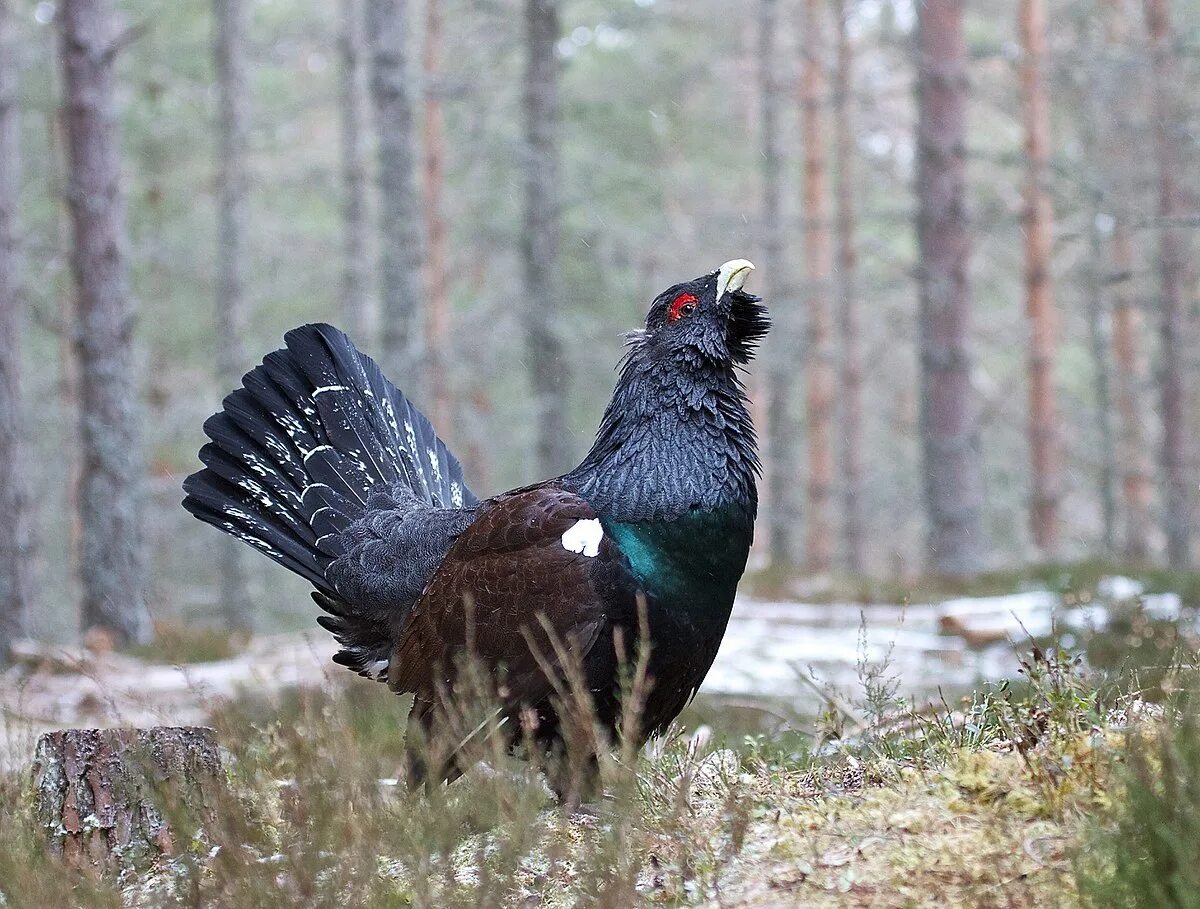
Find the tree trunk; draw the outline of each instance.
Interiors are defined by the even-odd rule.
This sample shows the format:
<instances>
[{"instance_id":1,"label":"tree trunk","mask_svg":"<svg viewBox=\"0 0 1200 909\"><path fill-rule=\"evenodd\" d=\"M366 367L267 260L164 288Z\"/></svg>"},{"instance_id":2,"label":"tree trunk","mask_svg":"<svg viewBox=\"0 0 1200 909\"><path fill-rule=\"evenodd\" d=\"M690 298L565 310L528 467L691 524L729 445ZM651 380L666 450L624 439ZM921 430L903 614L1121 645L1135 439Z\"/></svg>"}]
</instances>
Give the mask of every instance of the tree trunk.
<instances>
[{"instance_id":1,"label":"tree trunk","mask_svg":"<svg viewBox=\"0 0 1200 909\"><path fill-rule=\"evenodd\" d=\"M806 563L809 571L826 572L832 567L834 540L831 513L834 476L833 426L835 397L836 369L830 293L833 267L828 190L825 102L826 84L824 65L827 48L824 25L825 0L805 0L803 29L804 43L800 89L803 151L804 251L806 270L806 298L804 307L808 320L806 355L806 409L809 457L806 526Z\"/></svg>"},{"instance_id":2,"label":"tree trunk","mask_svg":"<svg viewBox=\"0 0 1200 909\"><path fill-rule=\"evenodd\" d=\"M103 626L122 640L146 641L150 628L143 598L142 475L137 426L137 387L133 349L134 310L129 292L125 253L125 213L119 185L119 155L114 93L115 23L110 0L62 0L58 15L66 104L65 114L70 180L67 195L73 223L73 270L77 292L75 328L81 378L80 440L83 457L80 487L82 612L82 627Z\"/></svg>"},{"instance_id":3,"label":"tree trunk","mask_svg":"<svg viewBox=\"0 0 1200 909\"><path fill-rule=\"evenodd\" d=\"M1019 0L1019 30L1023 53L1020 65L1021 103L1025 134L1026 170L1024 225L1025 256L1026 310L1030 325L1028 425L1032 480L1031 527L1034 541L1043 559L1052 559L1057 555L1059 532L1058 508L1061 496L1061 462L1059 426L1054 379L1058 327L1050 271L1053 248L1053 211L1049 188L1050 123L1044 72L1046 20L1045 0Z\"/></svg>"},{"instance_id":4,"label":"tree trunk","mask_svg":"<svg viewBox=\"0 0 1200 909\"><path fill-rule=\"evenodd\" d=\"M69 729L43 734L37 742L32 769L37 819L47 836L49 852L74 870L115 876L125 869L144 867L159 857L179 854L194 840L197 830L211 828L224 786L223 766L212 730L204 727L157 727L149 729Z\"/></svg>"},{"instance_id":5,"label":"tree trunk","mask_svg":"<svg viewBox=\"0 0 1200 909\"><path fill-rule=\"evenodd\" d=\"M222 389L236 388L246 367L243 340L247 319L245 292L245 243L248 189L246 167L248 119L245 47L247 23L246 0L214 0L214 59L218 99L217 132L217 195L216 292L217 366ZM252 612L246 584L242 542L224 535L217 543L216 557L220 582L219 598L226 627L241 631L250 628Z\"/></svg>"},{"instance_id":6,"label":"tree trunk","mask_svg":"<svg viewBox=\"0 0 1200 909\"><path fill-rule=\"evenodd\" d=\"M777 355L768 359L766 423L766 491L769 559L773 565L788 566L794 555L796 465L795 450L796 425L791 412L797 339L798 307L792 305L787 280L786 239L783 212L782 93L777 79L779 14L778 0L759 0L758 73L761 110L762 212L761 241L764 257L764 273L775 322L772 337Z\"/></svg>"},{"instance_id":7,"label":"tree trunk","mask_svg":"<svg viewBox=\"0 0 1200 909\"><path fill-rule=\"evenodd\" d=\"M1103 7L1103 44L1100 52L1088 54L1094 63L1088 89L1089 115L1083 141L1094 157L1093 169L1100 182L1099 201L1112 220L1111 230L1102 231L1093 216L1094 287L1092 296L1110 309L1110 355L1097 355L1097 363L1111 361L1111 388L1116 427L1109 413L1102 413L1101 428L1116 439L1111 442L1105 437L1104 474L1120 492L1120 509L1108 500L1116 498L1106 485L1104 493L1107 538L1119 536L1122 555L1134 563L1147 561L1152 530L1153 460L1145 435L1154 410L1142 400L1150 384L1145 345L1143 312L1134 295L1134 249L1130 234L1130 201L1140 151L1127 122L1131 99L1123 61L1129 53L1129 17L1125 0L1105 0ZM1090 17L1080 30L1085 32L1092 24Z\"/></svg>"},{"instance_id":8,"label":"tree trunk","mask_svg":"<svg viewBox=\"0 0 1200 909\"><path fill-rule=\"evenodd\" d=\"M1102 214L1098 195L1089 214L1089 259L1087 267L1087 314L1090 344L1095 371L1096 415L1100 451L1098 457L1100 464L1099 487L1101 506L1104 555L1110 557L1115 553L1117 506L1115 490L1116 465L1112 408L1112 372L1109 353L1112 347L1110 314L1107 305L1104 277L1104 243L1099 226Z\"/></svg>"},{"instance_id":9,"label":"tree trunk","mask_svg":"<svg viewBox=\"0 0 1200 909\"><path fill-rule=\"evenodd\" d=\"M1123 551L1126 558L1142 563L1149 557L1149 541L1152 530L1153 466L1144 426L1146 409L1142 402L1143 388L1149 385L1149 367L1143 341L1145 316L1132 294L1134 264L1133 245L1125 218L1116 218L1109 245L1112 273L1108 279L1113 292L1113 344L1116 380L1116 408L1119 426L1117 447L1125 516L1123 534Z\"/></svg>"},{"instance_id":10,"label":"tree trunk","mask_svg":"<svg viewBox=\"0 0 1200 909\"><path fill-rule=\"evenodd\" d=\"M422 315L424 289L421 280L423 261L421 228L422 214L415 170L416 163L410 75L407 70L408 0L368 0L368 33L372 57L372 93L378 137L382 305L381 309L383 365L390 378L418 402L422 398L424 345Z\"/></svg>"},{"instance_id":11,"label":"tree trunk","mask_svg":"<svg viewBox=\"0 0 1200 909\"><path fill-rule=\"evenodd\" d=\"M1151 506L1154 490L1154 465L1146 438L1146 417L1152 410L1141 400L1150 385L1150 368L1146 355L1144 314L1134 295L1134 253L1126 201L1116 198L1108 245L1109 272L1103 282L1112 292L1112 349L1114 365L1117 424L1117 470L1121 478L1121 496L1123 508L1122 549L1123 557L1138 563L1150 558ZM1117 131L1115 136L1105 136L1098 154L1110 169L1107 191L1115 197L1117 181L1128 181L1134 162L1133 142L1121 116L1114 117L1109 106L1125 97L1120 71L1113 56L1128 53L1129 19L1125 0L1106 0L1104 6L1104 44L1105 48L1104 95L1091 94L1101 103L1093 116L1098 125L1108 121Z\"/></svg>"},{"instance_id":12,"label":"tree trunk","mask_svg":"<svg viewBox=\"0 0 1200 909\"><path fill-rule=\"evenodd\" d=\"M0 0L0 466L0 592L0 665L6 663L11 642L25 633L32 592L29 509L24 440L28 434L23 416L20 378L24 303L19 284L19 255L16 238L16 214L19 190L19 143L13 11L8 0Z\"/></svg>"},{"instance_id":13,"label":"tree trunk","mask_svg":"<svg viewBox=\"0 0 1200 909\"><path fill-rule=\"evenodd\" d=\"M863 420L862 397L863 373L857 291L857 248L854 185L855 146L852 119L853 51L848 33L846 0L832 0L837 30L837 56L834 97L835 109L835 141L838 164L836 185L838 286L840 299L839 330L841 345L841 417L840 454L843 476L843 528L847 567L852 574L861 575L865 572L866 528L863 515Z\"/></svg>"},{"instance_id":14,"label":"tree trunk","mask_svg":"<svg viewBox=\"0 0 1200 909\"><path fill-rule=\"evenodd\" d=\"M971 380L970 325L971 298L967 272L970 245L965 193L966 103L967 86L962 0L930 0L918 6L918 135L917 174L920 307L919 316L924 499L929 521L930 567L939 574L958 576L973 574L982 568L983 544L980 515L983 493L977 406Z\"/></svg>"},{"instance_id":15,"label":"tree trunk","mask_svg":"<svg viewBox=\"0 0 1200 909\"><path fill-rule=\"evenodd\" d=\"M1187 568L1192 560L1190 528L1193 496L1187 460L1187 405L1183 361L1187 315L1185 229L1181 222L1185 213L1184 199L1178 183L1183 161L1179 134L1187 120L1178 116L1175 94L1178 85L1173 33L1168 0L1143 0L1144 14L1151 43L1155 155L1158 169L1159 262L1161 334L1159 378L1160 410L1163 424L1161 458L1165 481L1163 496L1169 565L1174 568Z\"/></svg>"},{"instance_id":16,"label":"tree trunk","mask_svg":"<svg viewBox=\"0 0 1200 909\"><path fill-rule=\"evenodd\" d=\"M366 135L366 103L364 17L361 0L341 0L342 30L339 43L341 57L339 106L343 196L343 251L342 306L349 333L363 349L374 349L378 328L378 315L370 287L368 249L368 169Z\"/></svg>"},{"instance_id":17,"label":"tree trunk","mask_svg":"<svg viewBox=\"0 0 1200 909\"><path fill-rule=\"evenodd\" d=\"M525 199L525 227L522 239L526 332L529 351L535 411L538 468L542 475L552 476L568 468L572 450L567 413L568 373L556 318L563 302L559 263L560 247L558 63L555 57L555 46L560 37L559 0L525 0L527 55L524 89L525 142L524 169Z\"/></svg>"},{"instance_id":18,"label":"tree trunk","mask_svg":"<svg viewBox=\"0 0 1200 909\"><path fill-rule=\"evenodd\" d=\"M425 223L428 240L427 271L428 303L426 328L428 339L428 380L431 392L431 418L436 429L443 434L447 434L452 423L450 382L447 368L450 326L448 266L447 261L447 228L443 212L443 188L445 180L445 124L439 80L443 49L443 22L439 0L426 0L426 24L423 61L425 79L424 118L424 163L423 170Z\"/></svg>"}]
</instances>

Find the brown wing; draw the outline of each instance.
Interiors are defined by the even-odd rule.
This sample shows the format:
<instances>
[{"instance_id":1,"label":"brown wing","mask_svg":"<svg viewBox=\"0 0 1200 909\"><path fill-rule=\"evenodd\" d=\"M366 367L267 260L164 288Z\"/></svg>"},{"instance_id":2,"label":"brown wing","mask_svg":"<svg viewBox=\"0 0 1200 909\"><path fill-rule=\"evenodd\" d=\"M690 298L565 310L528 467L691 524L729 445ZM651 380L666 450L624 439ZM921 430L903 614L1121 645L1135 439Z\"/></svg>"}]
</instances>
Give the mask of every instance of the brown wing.
<instances>
[{"instance_id":1,"label":"brown wing","mask_svg":"<svg viewBox=\"0 0 1200 909\"><path fill-rule=\"evenodd\" d=\"M401 632L388 668L390 688L428 698L435 696L437 681L452 682L455 659L467 651L469 613L472 617L475 655L490 669L505 667L505 683L514 701L537 704L549 696L552 690L528 644L531 635L541 654L556 663L550 637L538 617L543 616L557 639L566 643L583 660L608 625L607 600L627 588L628 568L618 548L606 537L599 538L599 524L589 503L551 484L503 495L482 504L477 519L460 535L433 576Z\"/></svg>"}]
</instances>

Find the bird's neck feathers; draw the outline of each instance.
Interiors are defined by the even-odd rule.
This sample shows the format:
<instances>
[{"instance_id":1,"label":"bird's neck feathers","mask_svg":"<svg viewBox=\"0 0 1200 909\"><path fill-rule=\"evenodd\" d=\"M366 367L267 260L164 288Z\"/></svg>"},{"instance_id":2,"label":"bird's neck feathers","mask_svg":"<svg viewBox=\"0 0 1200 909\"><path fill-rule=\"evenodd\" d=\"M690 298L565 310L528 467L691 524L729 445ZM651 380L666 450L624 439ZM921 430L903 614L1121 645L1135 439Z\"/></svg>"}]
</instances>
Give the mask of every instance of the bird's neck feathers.
<instances>
[{"instance_id":1,"label":"bird's neck feathers","mask_svg":"<svg viewBox=\"0 0 1200 909\"><path fill-rule=\"evenodd\" d=\"M605 517L618 522L673 521L689 513L731 510L752 523L757 509L756 478L760 471L756 436L747 408L746 393L733 364L726 359L713 359L693 349L663 351L639 335L631 339L629 353L621 366L619 380L590 452L576 469L562 478Z\"/></svg>"}]
</instances>

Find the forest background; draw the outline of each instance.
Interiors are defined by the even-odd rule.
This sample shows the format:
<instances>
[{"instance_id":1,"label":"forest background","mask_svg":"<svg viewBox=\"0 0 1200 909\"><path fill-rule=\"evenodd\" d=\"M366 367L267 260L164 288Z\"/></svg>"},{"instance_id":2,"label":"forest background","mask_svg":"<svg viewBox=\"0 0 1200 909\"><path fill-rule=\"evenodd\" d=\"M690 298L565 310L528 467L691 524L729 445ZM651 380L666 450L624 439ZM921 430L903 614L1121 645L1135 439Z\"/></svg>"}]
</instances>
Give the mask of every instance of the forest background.
<instances>
[{"instance_id":1,"label":"forest background","mask_svg":"<svg viewBox=\"0 0 1200 909\"><path fill-rule=\"evenodd\" d=\"M485 496L569 469L586 450L611 389L623 331L638 325L658 291L743 255L759 265L750 287L768 300L776 325L748 379L764 445L763 517L752 566L817 587L865 577L898 582L1089 558L1185 568L1196 559L1200 463L1200 315L1197 308L1200 5L1192 0L1034 0L979 2L884 0L470 0L219 0L212 4L159 0L4 2L0 85L0 513L0 635L69 639L96 623L145 641L155 621L275 630L309 625L304 586L193 522L179 506L181 479L195 468L203 422L237 380L298 323L327 320L345 328L431 416Z\"/></svg>"}]
</instances>

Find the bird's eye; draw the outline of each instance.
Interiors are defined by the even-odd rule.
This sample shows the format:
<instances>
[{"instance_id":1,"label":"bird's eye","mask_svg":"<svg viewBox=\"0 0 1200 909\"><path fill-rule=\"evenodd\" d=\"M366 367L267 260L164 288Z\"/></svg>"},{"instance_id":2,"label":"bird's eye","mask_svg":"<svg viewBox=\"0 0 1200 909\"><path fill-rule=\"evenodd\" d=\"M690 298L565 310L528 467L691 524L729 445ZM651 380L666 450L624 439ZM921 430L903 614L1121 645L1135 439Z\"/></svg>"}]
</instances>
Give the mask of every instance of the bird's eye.
<instances>
[{"instance_id":1,"label":"bird's eye","mask_svg":"<svg viewBox=\"0 0 1200 909\"><path fill-rule=\"evenodd\" d=\"M673 322L684 316L689 316L694 313L697 305L697 299L693 294L685 293L676 297L672 302L669 308L667 319L668 322Z\"/></svg>"}]
</instances>

